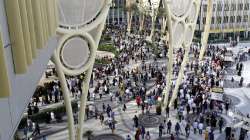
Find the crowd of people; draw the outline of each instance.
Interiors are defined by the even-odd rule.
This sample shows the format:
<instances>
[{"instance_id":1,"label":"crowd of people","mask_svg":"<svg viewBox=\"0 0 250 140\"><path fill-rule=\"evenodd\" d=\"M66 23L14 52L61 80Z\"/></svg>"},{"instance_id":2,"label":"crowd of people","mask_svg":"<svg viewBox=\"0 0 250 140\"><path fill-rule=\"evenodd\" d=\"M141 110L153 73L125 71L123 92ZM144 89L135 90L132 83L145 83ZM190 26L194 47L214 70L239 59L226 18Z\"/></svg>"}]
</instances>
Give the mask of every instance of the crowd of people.
<instances>
[{"instance_id":1,"label":"crowd of people","mask_svg":"<svg viewBox=\"0 0 250 140\"><path fill-rule=\"evenodd\" d=\"M197 44L191 44L190 55L189 61L185 67L184 74L185 75L179 88L177 97L174 101L173 107L167 107L157 112L157 107L162 105L159 98L164 98L163 91L166 85L166 64L157 63L160 60L174 59L173 74L174 79L177 78L185 52L183 48L179 48L175 52L174 58L167 58L168 48L165 41L160 38L160 34L156 33L153 43L148 43L145 39L148 33L143 33L135 32L131 34L126 34L126 25L116 25L118 26L106 27L104 34L110 36L112 41L119 54L111 60L110 64L100 66L96 65L93 70L91 81L93 90L88 92L88 101L102 100L104 95L108 95L111 103L102 103L101 107L87 105L85 110L86 114L86 119L93 117L100 120L101 125L105 124L105 119L112 133L115 133L116 125L116 113L110 104L116 101L116 104L122 106L122 109L125 113L127 109L126 102L134 100L141 111L141 114L150 114L154 109L157 115L163 115L164 119L158 127L159 137L169 137L173 140L182 135L189 139L191 133L194 135L198 135L205 140L215 140L214 130L218 129L220 133L224 133L222 128L227 124L221 115L222 113L227 114L230 107L230 103L229 99L217 100L211 97L211 93L212 89L223 89L224 85L225 67L224 61L225 49L217 46L209 45L207 50L205 59L202 61L198 61L200 46ZM64 99L60 87L60 83L57 79L47 83L42 87L38 88L28 109L28 116L39 112L38 104L46 105L52 103L56 103ZM136 115L132 118L134 130L134 137L130 134L126 136L126 140L139 139L151 140L151 133L146 127L139 123L139 117ZM84 74L76 77L67 77L67 82L73 98L79 99L82 93L81 89L81 85ZM243 69L243 63L237 63L236 69L240 76ZM229 136L226 137L226 140L235 140L235 134L230 130ZM173 80L169 95L171 97L176 83ZM160 53L155 53L154 47L158 48ZM240 82L242 87L243 77Z\"/></svg>"}]
</instances>

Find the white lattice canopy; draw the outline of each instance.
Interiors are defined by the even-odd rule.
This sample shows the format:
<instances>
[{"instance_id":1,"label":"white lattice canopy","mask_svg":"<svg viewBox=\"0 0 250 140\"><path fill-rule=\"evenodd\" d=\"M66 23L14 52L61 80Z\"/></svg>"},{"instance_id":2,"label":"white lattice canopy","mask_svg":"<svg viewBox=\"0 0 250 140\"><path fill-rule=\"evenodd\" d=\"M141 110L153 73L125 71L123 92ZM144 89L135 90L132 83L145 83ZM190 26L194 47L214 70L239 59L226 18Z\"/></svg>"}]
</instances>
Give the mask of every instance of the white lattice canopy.
<instances>
[{"instance_id":1,"label":"white lattice canopy","mask_svg":"<svg viewBox=\"0 0 250 140\"><path fill-rule=\"evenodd\" d=\"M194 0L171 0L169 4L171 13L171 18L173 19L172 23L173 33L173 46L179 48L180 46L181 48L183 44L188 45L192 42L192 29L196 27L192 26L196 19L197 13L199 9L198 5L198 1Z\"/></svg>"},{"instance_id":2,"label":"white lattice canopy","mask_svg":"<svg viewBox=\"0 0 250 140\"><path fill-rule=\"evenodd\" d=\"M152 9L158 9L160 1L161 0L149 0L150 4Z\"/></svg>"},{"instance_id":3,"label":"white lattice canopy","mask_svg":"<svg viewBox=\"0 0 250 140\"><path fill-rule=\"evenodd\" d=\"M98 15L105 3L105 0L59 0L59 16L60 24L63 25L67 26L79 25L83 25L89 22L95 18Z\"/></svg>"},{"instance_id":4,"label":"white lattice canopy","mask_svg":"<svg viewBox=\"0 0 250 140\"><path fill-rule=\"evenodd\" d=\"M139 10L142 12L146 13L150 11L150 4L148 0L141 0L138 5Z\"/></svg>"}]
</instances>

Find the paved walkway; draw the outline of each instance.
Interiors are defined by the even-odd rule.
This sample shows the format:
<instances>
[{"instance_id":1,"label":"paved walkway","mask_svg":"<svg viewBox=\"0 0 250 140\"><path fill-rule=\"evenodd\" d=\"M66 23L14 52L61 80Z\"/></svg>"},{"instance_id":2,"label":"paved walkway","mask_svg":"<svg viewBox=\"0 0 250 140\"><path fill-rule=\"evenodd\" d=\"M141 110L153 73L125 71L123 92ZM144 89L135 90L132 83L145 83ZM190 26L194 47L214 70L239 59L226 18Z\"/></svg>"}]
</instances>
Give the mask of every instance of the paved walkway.
<instances>
[{"instance_id":1,"label":"paved walkway","mask_svg":"<svg viewBox=\"0 0 250 140\"><path fill-rule=\"evenodd\" d=\"M66 131L67 133L67 125L66 120L67 122L67 118L65 115L62 123L40 124L41 134L40 136L36 136L32 138L37 139L44 137L42 136L47 136L52 134L57 133L61 131ZM93 103L100 109L102 108L102 104L105 103L106 105L108 104L110 105L112 109L117 108L119 105L115 100L111 101L109 95L103 95L101 100L98 96L94 102L92 96L89 102L88 100L89 103ZM63 104L63 102L57 102L59 103L48 104L50 105L39 106L40 110L41 111L42 111L49 108L54 108ZM135 63L136 62L131 62L130 64L125 66L125 68L130 70L141 65L142 63L142 61L138 61ZM150 91L153 89L154 85L154 79L152 79L146 83L146 89L152 89L148 91ZM162 60L157 60L156 63L159 64L166 63L166 59L160 59ZM156 62L152 59L150 59L143 63L147 64L151 63L155 63ZM118 90L118 87L114 86L111 87L111 92L116 92L114 91ZM21 137L25 137L23 136L23 132L19 130L18 132ZM92 93L94 89L95 88L90 88L90 92ZM76 99L72 97L72 100L78 100L80 99ZM110 77L112 77L111 75ZM26 112L25 114L27 114Z\"/></svg>"}]
</instances>

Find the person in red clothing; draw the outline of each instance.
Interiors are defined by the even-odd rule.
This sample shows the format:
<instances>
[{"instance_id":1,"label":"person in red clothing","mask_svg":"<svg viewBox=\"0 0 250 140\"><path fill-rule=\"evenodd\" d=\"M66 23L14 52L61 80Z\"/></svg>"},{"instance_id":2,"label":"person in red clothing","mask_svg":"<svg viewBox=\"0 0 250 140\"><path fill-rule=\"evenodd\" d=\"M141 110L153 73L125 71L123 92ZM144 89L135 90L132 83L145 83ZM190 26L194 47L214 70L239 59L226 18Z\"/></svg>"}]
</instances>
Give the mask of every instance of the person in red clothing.
<instances>
[{"instance_id":1,"label":"person in red clothing","mask_svg":"<svg viewBox=\"0 0 250 140\"><path fill-rule=\"evenodd\" d=\"M141 103L141 97L139 96L136 97L136 102L138 107L138 109Z\"/></svg>"}]
</instances>

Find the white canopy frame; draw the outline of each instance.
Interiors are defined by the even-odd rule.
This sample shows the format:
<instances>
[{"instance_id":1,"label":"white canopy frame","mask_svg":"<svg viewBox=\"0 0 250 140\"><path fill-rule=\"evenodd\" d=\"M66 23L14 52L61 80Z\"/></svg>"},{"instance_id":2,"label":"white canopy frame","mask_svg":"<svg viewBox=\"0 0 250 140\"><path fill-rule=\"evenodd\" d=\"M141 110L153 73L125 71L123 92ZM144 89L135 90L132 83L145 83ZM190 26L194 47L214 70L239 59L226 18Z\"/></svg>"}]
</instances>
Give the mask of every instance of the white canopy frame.
<instances>
[{"instance_id":1,"label":"white canopy frame","mask_svg":"<svg viewBox=\"0 0 250 140\"><path fill-rule=\"evenodd\" d=\"M200 62L203 58L205 53L206 47L207 49L207 44L209 36L211 23L212 15L213 4L213 0L208 0L207 10L206 17L206 21L204 30L201 42L201 48L199 56L199 60Z\"/></svg>"},{"instance_id":2,"label":"white canopy frame","mask_svg":"<svg viewBox=\"0 0 250 140\"><path fill-rule=\"evenodd\" d=\"M184 76L184 67L185 67L187 63L189 58L188 56L193 37L197 19L200 8L201 1L199 0L164 0L164 3L165 9L167 13L167 21L169 37L168 42L169 51L168 52L168 56L167 79L167 84L163 91L164 96L163 109L167 106L171 107L173 103L176 98L179 87ZM184 57L181 66L175 86L173 92L169 103L169 94L170 88L172 85L173 59L175 59L173 54L174 48L178 48L183 46L185 50L185 52Z\"/></svg>"},{"instance_id":3,"label":"white canopy frame","mask_svg":"<svg viewBox=\"0 0 250 140\"><path fill-rule=\"evenodd\" d=\"M56 69L60 81L62 86L62 90L65 102L68 120L69 140L82 140L83 126L85 114L85 109L87 100L87 96L89 88L89 84L95 59L98 46L106 20L111 3L111 0L105 0L105 3L99 12L100 13L89 22L82 25L69 25L62 28L58 28L57 33L60 35L62 35L59 41L59 45L57 50L55 50L52 60L55 64ZM61 52L64 48L66 43L71 39L76 37L81 38L86 42L90 52L89 56L83 56L88 57L86 61L83 66L79 67L68 67L64 60ZM85 76L82 85L82 94L80 100L80 112L78 120L79 123L77 128L77 132L75 132L75 127L74 123L73 114L69 92L66 81L65 74L74 76L80 74L85 72ZM90 31L94 29L98 32L96 32L96 36L91 36Z\"/></svg>"}]
</instances>

